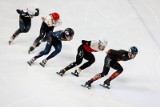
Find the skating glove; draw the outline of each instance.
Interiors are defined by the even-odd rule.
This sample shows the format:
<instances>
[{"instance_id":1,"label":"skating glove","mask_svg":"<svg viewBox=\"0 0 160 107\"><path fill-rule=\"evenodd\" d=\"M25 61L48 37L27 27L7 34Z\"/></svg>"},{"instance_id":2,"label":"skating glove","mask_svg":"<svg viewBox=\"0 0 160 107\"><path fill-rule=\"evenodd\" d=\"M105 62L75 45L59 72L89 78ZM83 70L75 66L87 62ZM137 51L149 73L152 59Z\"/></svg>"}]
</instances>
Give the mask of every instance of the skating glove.
<instances>
[{"instance_id":1,"label":"skating glove","mask_svg":"<svg viewBox=\"0 0 160 107\"><path fill-rule=\"evenodd\" d=\"M91 41L82 40L82 44L90 46L91 42Z\"/></svg>"},{"instance_id":2,"label":"skating glove","mask_svg":"<svg viewBox=\"0 0 160 107\"><path fill-rule=\"evenodd\" d=\"M17 11L16 9L17 13L21 15L21 16L25 16L30 15L26 12L23 12L23 10L17 9Z\"/></svg>"},{"instance_id":3,"label":"skating glove","mask_svg":"<svg viewBox=\"0 0 160 107\"><path fill-rule=\"evenodd\" d=\"M36 8L37 13L36 11L35 16L38 16L39 14L39 8Z\"/></svg>"}]
</instances>

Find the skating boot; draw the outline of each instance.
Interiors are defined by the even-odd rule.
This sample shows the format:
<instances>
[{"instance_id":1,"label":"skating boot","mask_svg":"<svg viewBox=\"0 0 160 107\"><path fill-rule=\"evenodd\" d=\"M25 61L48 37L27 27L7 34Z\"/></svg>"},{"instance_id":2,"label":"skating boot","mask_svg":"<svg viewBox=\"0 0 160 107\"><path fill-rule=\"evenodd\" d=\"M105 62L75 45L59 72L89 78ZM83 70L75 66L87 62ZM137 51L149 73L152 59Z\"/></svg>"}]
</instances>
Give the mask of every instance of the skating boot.
<instances>
[{"instance_id":1,"label":"skating boot","mask_svg":"<svg viewBox=\"0 0 160 107\"><path fill-rule=\"evenodd\" d=\"M65 71L65 69L63 69L59 72L55 72L62 77L64 75Z\"/></svg>"},{"instance_id":2,"label":"skating boot","mask_svg":"<svg viewBox=\"0 0 160 107\"><path fill-rule=\"evenodd\" d=\"M8 41L9 45L13 42L13 40L16 38L13 36L11 36L9 42Z\"/></svg>"},{"instance_id":3,"label":"skating boot","mask_svg":"<svg viewBox=\"0 0 160 107\"><path fill-rule=\"evenodd\" d=\"M108 79L107 78L104 82L105 85L110 86L110 80Z\"/></svg>"},{"instance_id":4,"label":"skating boot","mask_svg":"<svg viewBox=\"0 0 160 107\"><path fill-rule=\"evenodd\" d=\"M36 58L32 58L29 62L28 60L27 62L30 66L34 63L35 59Z\"/></svg>"},{"instance_id":5,"label":"skating boot","mask_svg":"<svg viewBox=\"0 0 160 107\"><path fill-rule=\"evenodd\" d=\"M29 53L35 49L33 46L31 46L28 51L28 54L31 54Z\"/></svg>"},{"instance_id":6,"label":"skating boot","mask_svg":"<svg viewBox=\"0 0 160 107\"><path fill-rule=\"evenodd\" d=\"M102 87L110 89L110 80L108 79L106 80L105 80L103 84L100 84L101 87L102 85Z\"/></svg>"},{"instance_id":7,"label":"skating boot","mask_svg":"<svg viewBox=\"0 0 160 107\"><path fill-rule=\"evenodd\" d=\"M45 59L43 60L42 61L42 62L38 63L43 67L45 67L45 65L47 62L47 60Z\"/></svg>"},{"instance_id":8,"label":"skating boot","mask_svg":"<svg viewBox=\"0 0 160 107\"><path fill-rule=\"evenodd\" d=\"M72 72L70 73L77 77L79 77L79 73L76 69L75 72Z\"/></svg>"},{"instance_id":9,"label":"skating boot","mask_svg":"<svg viewBox=\"0 0 160 107\"><path fill-rule=\"evenodd\" d=\"M82 86L89 89L91 88L91 85L92 81L90 80L86 82L85 85L80 85Z\"/></svg>"}]
</instances>

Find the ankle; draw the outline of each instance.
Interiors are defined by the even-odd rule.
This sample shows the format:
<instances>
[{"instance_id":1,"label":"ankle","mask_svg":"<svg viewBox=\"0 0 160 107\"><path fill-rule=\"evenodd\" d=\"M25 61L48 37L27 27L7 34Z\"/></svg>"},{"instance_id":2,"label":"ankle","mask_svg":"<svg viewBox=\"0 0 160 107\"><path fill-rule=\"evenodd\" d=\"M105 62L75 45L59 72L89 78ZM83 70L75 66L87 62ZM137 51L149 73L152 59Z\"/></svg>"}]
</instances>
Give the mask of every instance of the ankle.
<instances>
[{"instance_id":1,"label":"ankle","mask_svg":"<svg viewBox=\"0 0 160 107\"><path fill-rule=\"evenodd\" d=\"M77 72L80 73L81 71L80 67L79 69L78 67Z\"/></svg>"}]
</instances>

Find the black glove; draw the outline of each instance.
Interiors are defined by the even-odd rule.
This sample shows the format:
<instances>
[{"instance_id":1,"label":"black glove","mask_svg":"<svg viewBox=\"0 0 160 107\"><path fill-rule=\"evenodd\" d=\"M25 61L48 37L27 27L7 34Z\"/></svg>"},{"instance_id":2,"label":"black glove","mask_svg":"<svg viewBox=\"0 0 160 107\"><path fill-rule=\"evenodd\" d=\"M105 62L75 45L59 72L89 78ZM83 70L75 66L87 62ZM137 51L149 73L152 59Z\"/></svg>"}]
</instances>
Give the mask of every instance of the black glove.
<instances>
[{"instance_id":1,"label":"black glove","mask_svg":"<svg viewBox=\"0 0 160 107\"><path fill-rule=\"evenodd\" d=\"M39 16L39 8L34 9L38 12L35 13L35 16Z\"/></svg>"},{"instance_id":2,"label":"black glove","mask_svg":"<svg viewBox=\"0 0 160 107\"><path fill-rule=\"evenodd\" d=\"M91 41L82 40L82 44L90 46L91 42Z\"/></svg>"},{"instance_id":3,"label":"black glove","mask_svg":"<svg viewBox=\"0 0 160 107\"><path fill-rule=\"evenodd\" d=\"M22 11L23 10L16 9L16 10L19 15Z\"/></svg>"}]
</instances>

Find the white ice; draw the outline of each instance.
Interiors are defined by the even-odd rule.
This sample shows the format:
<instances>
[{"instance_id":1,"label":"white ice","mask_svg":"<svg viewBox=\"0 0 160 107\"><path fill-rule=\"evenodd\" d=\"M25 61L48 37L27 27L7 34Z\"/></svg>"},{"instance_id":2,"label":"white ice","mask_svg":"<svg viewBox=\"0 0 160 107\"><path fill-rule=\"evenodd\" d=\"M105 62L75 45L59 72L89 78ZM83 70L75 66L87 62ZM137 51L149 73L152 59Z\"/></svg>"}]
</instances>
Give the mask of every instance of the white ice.
<instances>
[{"instance_id":1,"label":"white ice","mask_svg":"<svg viewBox=\"0 0 160 107\"><path fill-rule=\"evenodd\" d=\"M0 42L0 107L160 107L160 0L0 0ZM55 31L69 27L73 28L75 31L75 35L73 41L69 42L63 42L63 47L61 53L47 63L46 68L42 68L38 63L48 56L40 57L31 68L26 62L40 51L44 49L45 43L44 43L32 53L28 56L27 51L34 40L39 34L39 30L42 22L40 17L48 14L54 11L59 12L63 23L62 26L55 28ZM115 71L112 68L107 76L93 83L91 90L86 89L80 86L96 74L102 71L104 59L107 50L111 48L116 49L124 49L128 50L133 45L137 46L139 50L139 53L135 59L125 62L120 62L124 69L123 73L121 75L111 82L111 89L109 90L98 86ZM81 72L80 77L78 78L71 75L70 72L74 71L77 67L68 71L64 77L60 77L55 73L64 67L74 61L77 52L77 48L81 43L82 39L89 40L100 39L105 37L108 41L108 46L104 52L94 53L96 61L92 66ZM28 7L38 7L40 10L40 16L33 19L31 30L26 34L20 34L13 44L9 46L8 41L10 37L19 26L18 21L19 17L15 10L26 8Z\"/></svg>"}]
</instances>

